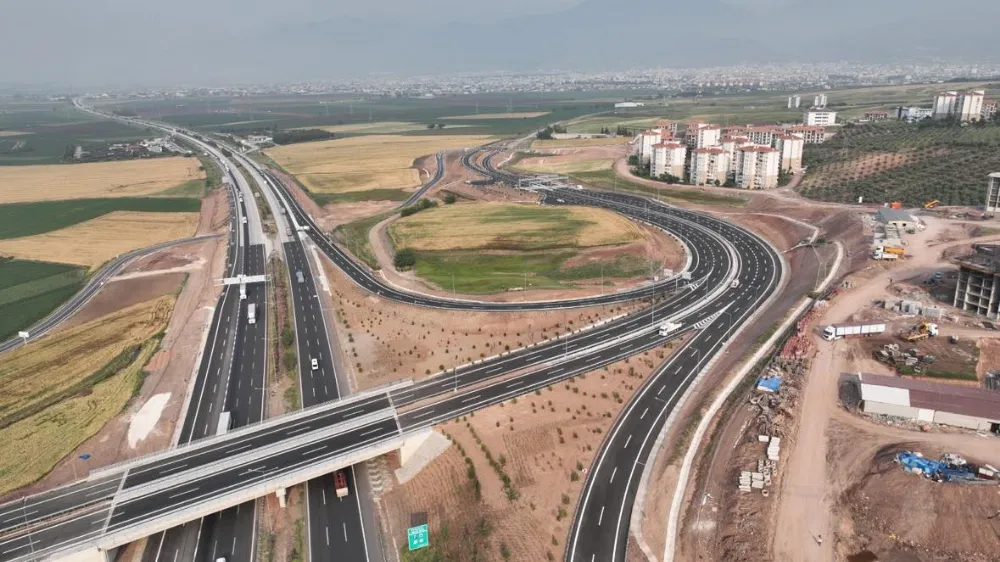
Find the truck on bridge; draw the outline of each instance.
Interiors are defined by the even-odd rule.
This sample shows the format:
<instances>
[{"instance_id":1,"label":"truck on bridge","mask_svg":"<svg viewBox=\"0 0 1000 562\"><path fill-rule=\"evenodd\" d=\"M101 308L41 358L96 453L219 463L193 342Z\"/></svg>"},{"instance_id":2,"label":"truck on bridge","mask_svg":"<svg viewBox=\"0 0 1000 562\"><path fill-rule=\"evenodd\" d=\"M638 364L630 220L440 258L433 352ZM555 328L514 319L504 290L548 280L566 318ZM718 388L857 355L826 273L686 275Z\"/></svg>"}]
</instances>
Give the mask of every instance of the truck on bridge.
<instances>
[{"instance_id":1,"label":"truck on bridge","mask_svg":"<svg viewBox=\"0 0 1000 562\"><path fill-rule=\"evenodd\" d=\"M666 322L660 326L659 331L659 336L667 336L681 327L681 323L670 322Z\"/></svg>"}]
</instances>

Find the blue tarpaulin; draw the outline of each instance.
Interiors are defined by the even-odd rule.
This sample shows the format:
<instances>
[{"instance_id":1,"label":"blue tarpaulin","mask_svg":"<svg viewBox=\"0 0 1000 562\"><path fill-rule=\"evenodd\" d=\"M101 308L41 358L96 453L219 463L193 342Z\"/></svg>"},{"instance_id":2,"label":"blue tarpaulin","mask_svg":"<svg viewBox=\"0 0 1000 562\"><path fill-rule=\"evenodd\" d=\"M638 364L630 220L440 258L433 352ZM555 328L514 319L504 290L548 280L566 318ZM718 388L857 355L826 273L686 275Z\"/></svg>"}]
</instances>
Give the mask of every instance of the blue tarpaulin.
<instances>
[{"instance_id":1,"label":"blue tarpaulin","mask_svg":"<svg viewBox=\"0 0 1000 562\"><path fill-rule=\"evenodd\" d=\"M769 392L776 392L780 386L781 382L781 376L773 376L771 377L762 377L757 380L756 388L760 391Z\"/></svg>"}]
</instances>

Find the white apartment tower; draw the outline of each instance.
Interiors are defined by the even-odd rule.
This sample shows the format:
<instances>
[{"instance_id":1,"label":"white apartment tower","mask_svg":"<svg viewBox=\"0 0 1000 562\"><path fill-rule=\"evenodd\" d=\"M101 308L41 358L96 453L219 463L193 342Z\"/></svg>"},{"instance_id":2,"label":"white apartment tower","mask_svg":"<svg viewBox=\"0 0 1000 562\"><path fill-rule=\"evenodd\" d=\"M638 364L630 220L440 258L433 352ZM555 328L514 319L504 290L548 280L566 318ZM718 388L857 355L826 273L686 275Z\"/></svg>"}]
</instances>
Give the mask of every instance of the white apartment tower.
<instances>
[{"instance_id":1,"label":"white apartment tower","mask_svg":"<svg viewBox=\"0 0 1000 562\"><path fill-rule=\"evenodd\" d=\"M745 146L749 146L753 144L747 136L723 136L720 145L726 153L732 168L737 160L737 150Z\"/></svg>"},{"instance_id":2,"label":"white apartment tower","mask_svg":"<svg viewBox=\"0 0 1000 562\"><path fill-rule=\"evenodd\" d=\"M971 90L961 94L956 101L955 112L955 116L958 120L963 122L972 121L979 121L982 117L982 112L985 94L985 90Z\"/></svg>"},{"instance_id":3,"label":"white apartment tower","mask_svg":"<svg viewBox=\"0 0 1000 562\"><path fill-rule=\"evenodd\" d=\"M995 213L1000 210L1000 173L996 172L989 174L986 198L985 209L986 213Z\"/></svg>"},{"instance_id":4,"label":"white apartment tower","mask_svg":"<svg viewBox=\"0 0 1000 562\"><path fill-rule=\"evenodd\" d=\"M796 109L800 107L801 103L801 96L798 95L788 96L787 109Z\"/></svg>"},{"instance_id":5,"label":"white apartment tower","mask_svg":"<svg viewBox=\"0 0 1000 562\"><path fill-rule=\"evenodd\" d=\"M775 148L759 146L750 146L740 149L739 160L735 178L737 186L743 189L771 189L777 187L780 162L780 154Z\"/></svg>"},{"instance_id":6,"label":"white apartment tower","mask_svg":"<svg viewBox=\"0 0 1000 562\"><path fill-rule=\"evenodd\" d=\"M652 177L662 177L665 173L681 179L684 177L684 171L687 154L687 149L686 145L675 142L659 143L653 146L651 159L650 172Z\"/></svg>"},{"instance_id":7,"label":"white apartment tower","mask_svg":"<svg viewBox=\"0 0 1000 562\"><path fill-rule=\"evenodd\" d=\"M775 136L775 149L780 153L780 169L795 172L802 170L802 156L804 148L804 139L800 136L788 134L784 134Z\"/></svg>"},{"instance_id":8,"label":"white apartment tower","mask_svg":"<svg viewBox=\"0 0 1000 562\"><path fill-rule=\"evenodd\" d=\"M819 94L814 97L814 101L813 106L817 108L825 108L827 104L827 96L824 94Z\"/></svg>"},{"instance_id":9,"label":"white apartment tower","mask_svg":"<svg viewBox=\"0 0 1000 562\"><path fill-rule=\"evenodd\" d=\"M685 132L685 141L688 147L695 149L715 146L719 146L721 135L721 129L718 125L699 123L689 125Z\"/></svg>"},{"instance_id":10,"label":"white apartment tower","mask_svg":"<svg viewBox=\"0 0 1000 562\"><path fill-rule=\"evenodd\" d=\"M729 171L729 157L724 149L718 146L698 148L693 150L690 164L689 183L696 185L723 184L728 179Z\"/></svg>"},{"instance_id":11,"label":"white apartment tower","mask_svg":"<svg viewBox=\"0 0 1000 562\"><path fill-rule=\"evenodd\" d=\"M662 134L660 130L654 130L647 130L640 134L639 145L639 152L640 162L643 164L649 164L652 154L652 146L661 142L662 140Z\"/></svg>"},{"instance_id":12,"label":"white apartment tower","mask_svg":"<svg viewBox=\"0 0 1000 562\"><path fill-rule=\"evenodd\" d=\"M938 94L935 98L934 103L932 117L934 119L946 119L954 114L958 96L957 91L947 91Z\"/></svg>"}]
</instances>

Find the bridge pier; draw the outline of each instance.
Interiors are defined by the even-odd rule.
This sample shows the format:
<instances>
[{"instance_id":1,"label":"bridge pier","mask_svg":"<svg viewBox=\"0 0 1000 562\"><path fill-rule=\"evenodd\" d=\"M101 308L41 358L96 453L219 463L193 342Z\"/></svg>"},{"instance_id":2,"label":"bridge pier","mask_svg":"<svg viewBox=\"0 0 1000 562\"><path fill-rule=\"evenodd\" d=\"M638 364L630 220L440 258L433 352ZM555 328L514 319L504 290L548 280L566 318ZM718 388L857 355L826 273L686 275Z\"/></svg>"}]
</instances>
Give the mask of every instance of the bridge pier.
<instances>
[{"instance_id":1,"label":"bridge pier","mask_svg":"<svg viewBox=\"0 0 1000 562\"><path fill-rule=\"evenodd\" d=\"M395 471L397 480L401 485L413 477L438 456L450 447L451 443L445 436L438 432L428 429L408 438L399 449L400 461L400 468Z\"/></svg>"},{"instance_id":2,"label":"bridge pier","mask_svg":"<svg viewBox=\"0 0 1000 562\"><path fill-rule=\"evenodd\" d=\"M275 493L279 501L279 505L282 509L287 507L287 488L278 488Z\"/></svg>"}]
</instances>

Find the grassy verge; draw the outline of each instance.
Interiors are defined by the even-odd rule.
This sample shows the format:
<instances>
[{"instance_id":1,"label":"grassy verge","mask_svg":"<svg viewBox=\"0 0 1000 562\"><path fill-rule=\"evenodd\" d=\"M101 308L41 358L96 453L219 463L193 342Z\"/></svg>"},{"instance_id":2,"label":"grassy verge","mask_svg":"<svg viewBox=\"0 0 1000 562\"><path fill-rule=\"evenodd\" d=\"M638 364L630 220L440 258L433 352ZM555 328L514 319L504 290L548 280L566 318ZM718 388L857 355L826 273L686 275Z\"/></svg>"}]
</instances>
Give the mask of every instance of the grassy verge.
<instances>
[{"instance_id":1,"label":"grassy verge","mask_svg":"<svg viewBox=\"0 0 1000 562\"><path fill-rule=\"evenodd\" d=\"M570 174L571 183L581 183L604 189L614 189L633 192L651 196L667 202L680 202L705 205L736 206L744 206L748 200L739 197L722 195L709 192L694 191L690 189L675 188L665 184L661 189L637 183L623 178L615 178L614 170L603 170L590 172L579 172Z\"/></svg>"},{"instance_id":2,"label":"grassy verge","mask_svg":"<svg viewBox=\"0 0 1000 562\"><path fill-rule=\"evenodd\" d=\"M0 340L7 339L45 317L84 286L87 269L63 264L11 259L0 259Z\"/></svg>"},{"instance_id":3,"label":"grassy verge","mask_svg":"<svg viewBox=\"0 0 1000 562\"><path fill-rule=\"evenodd\" d=\"M0 206L0 239L9 239L37 235L69 227L117 211L150 212L200 212L201 202L198 198L176 197L127 197L125 198L105 198L83 199L4 204Z\"/></svg>"},{"instance_id":4,"label":"grassy verge","mask_svg":"<svg viewBox=\"0 0 1000 562\"><path fill-rule=\"evenodd\" d=\"M343 245L356 257L373 269L378 270L380 266L369 241L368 234L375 225L395 213L390 212L357 220L337 227L333 232L334 238Z\"/></svg>"}]
</instances>

